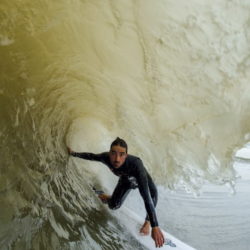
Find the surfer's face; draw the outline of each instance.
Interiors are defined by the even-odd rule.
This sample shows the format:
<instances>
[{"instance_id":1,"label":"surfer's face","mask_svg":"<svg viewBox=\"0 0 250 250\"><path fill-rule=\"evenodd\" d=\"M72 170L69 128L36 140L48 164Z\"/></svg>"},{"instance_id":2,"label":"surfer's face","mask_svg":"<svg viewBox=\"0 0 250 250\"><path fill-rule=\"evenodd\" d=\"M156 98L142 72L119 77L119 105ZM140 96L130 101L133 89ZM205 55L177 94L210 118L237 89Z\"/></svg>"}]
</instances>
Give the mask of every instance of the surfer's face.
<instances>
[{"instance_id":1,"label":"surfer's face","mask_svg":"<svg viewBox=\"0 0 250 250\"><path fill-rule=\"evenodd\" d=\"M109 152L110 159L111 163L112 164L114 168L118 168L125 162L127 155L126 150L127 149L120 146L112 146L111 150Z\"/></svg>"}]
</instances>

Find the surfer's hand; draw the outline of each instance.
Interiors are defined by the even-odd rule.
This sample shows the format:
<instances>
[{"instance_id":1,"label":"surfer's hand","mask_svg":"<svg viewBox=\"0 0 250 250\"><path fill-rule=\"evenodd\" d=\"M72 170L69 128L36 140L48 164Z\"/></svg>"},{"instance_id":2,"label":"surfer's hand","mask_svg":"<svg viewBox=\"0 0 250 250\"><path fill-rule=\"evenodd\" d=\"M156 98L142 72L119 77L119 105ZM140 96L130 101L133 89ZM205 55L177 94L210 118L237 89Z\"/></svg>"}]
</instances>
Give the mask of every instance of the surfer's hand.
<instances>
[{"instance_id":1,"label":"surfer's hand","mask_svg":"<svg viewBox=\"0 0 250 250\"><path fill-rule=\"evenodd\" d=\"M152 230L151 236L154 240L155 242L155 246L158 247L162 247L165 241L164 236L160 228L158 227L153 227Z\"/></svg>"},{"instance_id":2,"label":"surfer's hand","mask_svg":"<svg viewBox=\"0 0 250 250\"><path fill-rule=\"evenodd\" d=\"M67 149L70 156L72 152L73 152L68 146Z\"/></svg>"}]
</instances>

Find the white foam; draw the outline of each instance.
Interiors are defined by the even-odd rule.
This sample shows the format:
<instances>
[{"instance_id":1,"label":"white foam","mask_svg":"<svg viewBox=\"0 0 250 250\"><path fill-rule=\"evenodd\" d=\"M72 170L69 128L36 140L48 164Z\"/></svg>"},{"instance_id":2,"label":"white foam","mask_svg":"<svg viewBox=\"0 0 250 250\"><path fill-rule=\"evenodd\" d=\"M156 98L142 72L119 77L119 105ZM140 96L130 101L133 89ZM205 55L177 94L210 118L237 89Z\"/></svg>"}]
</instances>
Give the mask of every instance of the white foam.
<instances>
[{"instance_id":1,"label":"white foam","mask_svg":"<svg viewBox=\"0 0 250 250\"><path fill-rule=\"evenodd\" d=\"M10 39L9 37L5 36L4 36L0 34L0 45L2 46L6 46L10 45L14 43L14 39Z\"/></svg>"}]
</instances>

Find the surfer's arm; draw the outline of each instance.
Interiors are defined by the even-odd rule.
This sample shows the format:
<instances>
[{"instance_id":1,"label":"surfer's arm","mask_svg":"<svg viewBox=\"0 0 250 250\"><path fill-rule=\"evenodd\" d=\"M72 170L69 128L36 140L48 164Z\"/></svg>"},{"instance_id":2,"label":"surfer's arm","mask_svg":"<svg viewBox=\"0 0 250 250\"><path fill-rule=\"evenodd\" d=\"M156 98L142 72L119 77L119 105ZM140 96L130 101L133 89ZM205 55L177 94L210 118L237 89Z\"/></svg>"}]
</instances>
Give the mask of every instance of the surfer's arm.
<instances>
[{"instance_id":1,"label":"surfer's arm","mask_svg":"<svg viewBox=\"0 0 250 250\"><path fill-rule=\"evenodd\" d=\"M135 176L137 180L139 191L144 201L145 207L150 220L151 227L158 227L158 223L156 214L155 210L154 205L151 198L148 185L147 173L141 161L140 160L136 162L135 172L136 170Z\"/></svg>"},{"instance_id":2,"label":"surfer's arm","mask_svg":"<svg viewBox=\"0 0 250 250\"><path fill-rule=\"evenodd\" d=\"M100 161L101 156L100 154L96 154L84 152L79 153L77 152L72 151L71 156L81 158L86 160L95 161Z\"/></svg>"},{"instance_id":3,"label":"surfer's arm","mask_svg":"<svg viewBox=\"0 0 250 250\"><path fill-rule=\"evenodd\" d=\"M69 152L71 156L81 158L87 160L94 161L98 161L102 162L103 160L104 153L98 154L89 153L85 152L75 152L71 150Z\"/></svg>"},{"instance_id":4,"label":"surfer's arm","mask_svg":"<svg viewBox=\"0 0 250 250\"><path fill-rule=\"evenodd\" d=\"M151 197L150 197L148 184L147 173L141 162L138 163L136 169L137 174L136 175L139 191L144 201L146 210L150 220L150 222L152 229L151 237L154 239L156 248L157 247L162 247L164 243L164 237L162 232L160 228L159 227L158 223L154 206Z\"/></svg>"}]
</instances>

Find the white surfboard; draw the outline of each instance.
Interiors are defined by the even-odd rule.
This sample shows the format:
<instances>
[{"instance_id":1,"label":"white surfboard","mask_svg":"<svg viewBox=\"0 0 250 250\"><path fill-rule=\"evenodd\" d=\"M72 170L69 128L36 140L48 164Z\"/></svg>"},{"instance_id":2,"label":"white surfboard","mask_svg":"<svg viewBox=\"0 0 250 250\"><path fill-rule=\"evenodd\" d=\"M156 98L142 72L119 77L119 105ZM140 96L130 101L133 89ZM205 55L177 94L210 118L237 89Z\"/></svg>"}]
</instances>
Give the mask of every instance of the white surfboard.
<instances>
[{"instance_id":1,"label":"white surfboard","mask_svg":"<svg viewBox=\"0 0 250 250\"><path fill-rule=\"evenodd\" d=\"M154 250L156 249L154 240L151 237L151 233L147 236L141 236L139 232L141 227L145 221L145 219L140 216L130 209L123 205L119 210L119 219L123 221L125 226L126 224L132 232L135 238L143 245L148 249L150 250ZM162 230L163 233L165 238L165 244L159 249L166 250L197 250L192 247L179 240L170 234Z\"/></svg>"},{"instance_id":2,"label":"white surfboard","mask_svg":"<svg viewBox=\"0 0 250 250\"><path fill-rule=\"evenodd\" d=\"M139 232L141 228L145 221L145 219L124 205L122 207L117 210L112 210L112 214L117 217L117 219L121 221L124 226L126 226L129 231L133 234L136 239L137 240L148 249L150 250L154 250L156 249L154 240L151 237L151 233L147 236L141 236ZM165 244L159 249L164 250L197 250L192 247L179 240L173 236L161 229L163 233L165 240ZM98 195L105 192L101 191L103 190L97 190L94 186L90 185L95 193Z\"/></svg>"}]
</instances>

